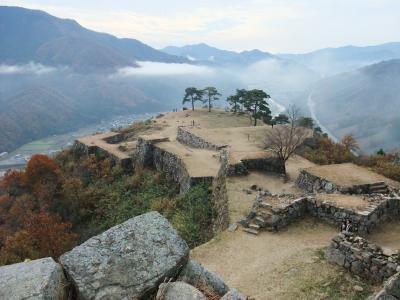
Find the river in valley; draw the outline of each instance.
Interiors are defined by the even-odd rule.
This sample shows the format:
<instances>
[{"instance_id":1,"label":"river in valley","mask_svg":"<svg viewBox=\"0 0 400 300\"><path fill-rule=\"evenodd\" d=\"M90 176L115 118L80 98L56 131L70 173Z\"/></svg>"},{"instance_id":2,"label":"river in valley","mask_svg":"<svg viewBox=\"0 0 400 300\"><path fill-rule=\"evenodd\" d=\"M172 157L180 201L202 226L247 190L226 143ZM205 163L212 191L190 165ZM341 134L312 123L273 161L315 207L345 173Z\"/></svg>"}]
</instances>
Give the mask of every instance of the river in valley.
<instances>
[{"instance_id":1,"label":"river in valley","mask_svg":"<svg viewBox=\"0 0 400 300\"><path fill-rule=\"evenodd\" d=\"M69 133L49 136L45 138L33 141L22 146L10 153L0 153L0 177L9 169L19 169L24 167L33 154L41 154L52 155L71 146L76 139L80 137L93 134L97 132L101 132L108 131L112 129L123 128L128 126L136 121L148 119L155 115L155 113L148 113L144 114L134 114L112 117L114 118L105 119L99 122Z\"/></svg>"}]
</instances>

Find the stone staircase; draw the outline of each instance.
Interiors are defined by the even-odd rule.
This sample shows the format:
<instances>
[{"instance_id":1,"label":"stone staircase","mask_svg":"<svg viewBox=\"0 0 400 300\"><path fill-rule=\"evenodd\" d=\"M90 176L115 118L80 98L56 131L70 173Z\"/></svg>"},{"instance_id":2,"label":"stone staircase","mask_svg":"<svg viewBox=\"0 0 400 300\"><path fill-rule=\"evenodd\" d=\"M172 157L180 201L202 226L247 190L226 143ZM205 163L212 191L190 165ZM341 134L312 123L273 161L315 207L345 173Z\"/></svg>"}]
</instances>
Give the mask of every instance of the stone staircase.
<instances>
[{"instance_id":1,"label":"stone staircase","mask_svg":"<svg viewBox=\"0 0 400 300\"><path fill-rule=\"evenodd\" d=\"M369 192L372 194L385 194L389 193L389 189L388 185L384 182L377 182L369 185Z\"/></svg>"},{"instance_id":2,"label":"stone staircase","mask_svg":"<svg viewBox=\"0 0 400 300\"><path fill-rule=\"evenodd\" d=\"M269 229L273 228L270 225L274 219L274 215L272 207L269 203L263 202L261 202L254 216L251 220L247 227L243 227L243 231L250 234L256 235L263 229Z\"/></svg>"}]
</instances>

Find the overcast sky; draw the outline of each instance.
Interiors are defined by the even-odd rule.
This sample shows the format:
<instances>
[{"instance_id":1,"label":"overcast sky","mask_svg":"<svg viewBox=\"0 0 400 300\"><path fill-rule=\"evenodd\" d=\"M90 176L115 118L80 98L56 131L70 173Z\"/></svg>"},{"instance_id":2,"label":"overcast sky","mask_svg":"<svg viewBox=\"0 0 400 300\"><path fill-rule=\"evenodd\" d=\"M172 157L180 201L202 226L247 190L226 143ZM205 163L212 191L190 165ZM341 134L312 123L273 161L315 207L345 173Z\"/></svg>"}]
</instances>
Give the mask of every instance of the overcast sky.
<instances>
[{"instance_id":1,"label":"overcast sky","mask_svg":"<svg viewBox=\"0 0 400 300\"><path fill-rule=\"evenodd\" d=\"M204 42L217 47L233 50L247 50L256 48L272 52L305 52L326 47L336 47L346 45L370 45L393 41L400 41L400 0L113 0L60 0L56 1L44 0L0 0L1 5L15 5L31 8L41 9L59 17L74 19L87 28L113 34L119 37L136 38L154 47L159 48L169 45L183 45Z\"/></svg>"}]
</instances>

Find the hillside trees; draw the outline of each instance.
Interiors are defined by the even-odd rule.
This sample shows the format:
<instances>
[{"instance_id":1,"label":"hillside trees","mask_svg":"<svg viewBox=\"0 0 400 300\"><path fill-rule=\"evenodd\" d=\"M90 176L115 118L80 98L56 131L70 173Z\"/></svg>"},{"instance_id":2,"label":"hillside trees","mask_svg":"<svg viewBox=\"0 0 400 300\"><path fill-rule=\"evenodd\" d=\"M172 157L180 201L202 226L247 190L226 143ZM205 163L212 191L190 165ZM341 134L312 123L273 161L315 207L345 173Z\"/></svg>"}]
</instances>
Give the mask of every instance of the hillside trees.
<instances>
[{"instance_id":1,"label":"hillside trees","mask_svg":"<svg viewBox=\"0 0 400 300\"><path fill-rule=\"evenodd\" d=\"M202 91L204 92L204 96L207 98L204 100L208 102L208 108L209 112L211 112L212 102L219 100L219 96L221 96L221 95L215 87L207 87Z\"/></svg>"},{"instance_id":2,"label":"hillside trees","mask_svg":"<svg viewBox=\"0 0 400 300\"><path fill-rule=\"evenodd\" d=\"M274 125L277 124L285 124L289 123L289 118L286 114L282 114L282 113L278 115L273 118L273 120L272 120Z\"/></svg>"},{"instance_id":3,"label":"hillside trees","mask_svg":"<svg viewBox=\"0 0 400 300\"><path fill-rule=\"evenodd\" d=\"M197 87L189 87L185 89L185 94L182 103L183 104L190 102L192 107L192 110L194 110L194 105L196 101L203 101L204 91L196 88Z\"/></svg>"},{"instance_id":4,"label":"hillside trees","mask_svg":"<svg viewBox=\"0 0 400 300\"><path fill-rule=\"evenodd\" d=\"M267 100L271 97L267 93L262 90L256 89L251 90L237 89L236 94L228 97L228 101L231 107L231 110L235 113L239 111L244 111L248 113L251 119L254 126L258 125L256 121L260 119L267 123L270 123L272 119L271 116L271 112Z\"/></svg>"},{"instance_id":5,"label":"hillside trees","mask_svg":"<svg viewBox=\"0 0 400 300\"><path fill-rule=\"evenodd\" d=\"M244 95L245 97L246 91L245 89L237 89L236 92L236 94L232 95L227 98L227 101L230 106L230 110L235 114L243 111Z\"/></svg>"},{"instance_id":6,"label":"hillside trees","mask_svg":"<svg viewBox=\"0 0 400 300\"><path fill-rule=\"evenodd\" d=\"M36 154L28 163L26 170L8 172L0 181L0 265L14 263L29 259L35 259L47 256L57 258L60 254L70 250L74 245L130 218L147 212L156 210L167 217L192 248L208 240L212 235L212 221L214 213L210 197L210 190L207 184L191 189L184 195L179 195L179 186L167 180L162 174L152 170L137 170L133 173L125 170L111 159L100 155L83 155L70 151L63 151L54 158Z\"/></svg>"},{"instance_id":7,"label":"hillside trees","mask_svg":"<svg viewBox=\"0 0 400 300\"><path fill-rule=\"evenodd\" d=\"M271 129L267 131L266 136L265 142L265 147L275 153L281 162L283 167L285 168L286 161L292 156L297 148L302 144L310 132L305 128L299 124L299 110L293 106L288 109L288 117L289 123L286 125L276 126Z\"/></svg>"}]
</instances>

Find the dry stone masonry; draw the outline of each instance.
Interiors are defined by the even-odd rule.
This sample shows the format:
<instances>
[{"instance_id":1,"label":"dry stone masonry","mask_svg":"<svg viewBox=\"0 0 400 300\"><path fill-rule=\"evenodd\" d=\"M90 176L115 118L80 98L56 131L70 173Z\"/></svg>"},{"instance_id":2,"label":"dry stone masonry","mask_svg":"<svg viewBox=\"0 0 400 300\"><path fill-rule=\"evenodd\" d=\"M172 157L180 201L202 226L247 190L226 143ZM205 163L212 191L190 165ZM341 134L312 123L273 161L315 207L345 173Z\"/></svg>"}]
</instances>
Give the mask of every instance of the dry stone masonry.
<instances>
[{"instance_id":1,"label":"dry stone masonry","mask_svg":"<svg viewBox=\"0 0 400 300\"><path fill-rule=\"evenodd\" d=\"M348 233L343 232L333 238L331 244L326 250L325 255L327 260L331 262L339 265L345 268L349 271L359 276L367 279L373 282L381 282L400 271L400 258L398 253L386 253L378 246L369 242L365 239Z\"/></svg>"},{"instance_id":2,"label":"dry stone masonry","mask_svg":"<svg viewBox=\"0 0 400 300\"><path fill-rule=\"evenodd\" d=\"M315 175L311 173L306 170L301 170L300 174L296 181L297 186L310 193L322 192L329 193L357 194L372 194L377 193L386 194L390 192L389 188L385 182L377 182L373 183L363 184L348 186L340 186L324 178Z\"/></svg>"},{"instance_id":3,"label":"dry stone masonry","mask_svg":"<svg viewBox=\"0 0 400 300\"><path fill-rule=\"evenodd\" d=\"M179 126L177 132L177 139L180 143L188 145L194 148L206 149L215 150L220 150L228 146L226 145L218 145L211 143L200 137L191 132L190 131L188 127Z\"/></svg>"},{"instance_id":4,"label":"dry stone masonry","mask_svg":"<svg viewBox=\"0 0 400 300\"><path fill-rule=\"evenodd\" d=\"M245 227L247 232L257 234L259 230L263 229L272 230L279 230L287 226L295 221L308 215L315 217L327 223L335 225L339 227L342 222L347 219L352 221L354 231L364 234L368 233L380 223L390 218L398 218L400 215L400 199L396 198L392 198L376 195L364 195L365 201L370 201L369 205L366 209L361 211L353 209L341 207L334 202L319 200L313 195L306 195L301 197L290 194L273 195L265 191L259 191L252 209L246 219L242 220L241 224ZM319 194L322 199L324 194Z\"/></svg>"}]
</instances>

